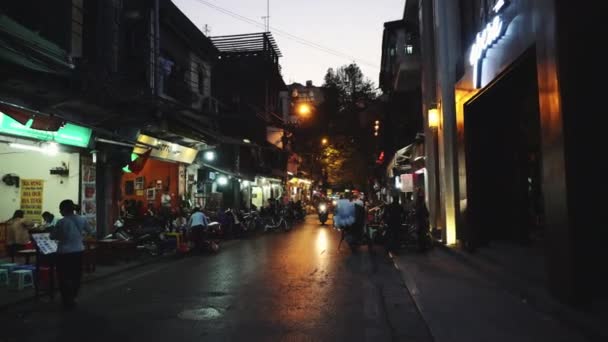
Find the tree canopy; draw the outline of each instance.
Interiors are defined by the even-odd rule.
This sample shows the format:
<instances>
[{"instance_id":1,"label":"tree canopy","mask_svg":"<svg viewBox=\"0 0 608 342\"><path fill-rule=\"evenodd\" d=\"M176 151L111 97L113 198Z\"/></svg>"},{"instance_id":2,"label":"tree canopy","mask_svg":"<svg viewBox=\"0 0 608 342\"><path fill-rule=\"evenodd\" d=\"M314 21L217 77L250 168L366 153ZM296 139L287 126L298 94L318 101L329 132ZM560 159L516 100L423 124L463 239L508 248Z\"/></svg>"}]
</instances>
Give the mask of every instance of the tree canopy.
<instances>
[{"instance_id":1,"label":"tree canopy","mask_svg":"<svg viewBox=\"0 0 608 342\"><path fill-rule=\"evenodd\" d=\"M324 87L334 90L337 97L338 107L339 112L348 111L354 111L358 108L363 108L366 103L376 98L377 96L374 83L368 78L364 76L359 66L355 63L348 64L335 69L329 68L324 78Z\"/></svg>"}]
</instances>

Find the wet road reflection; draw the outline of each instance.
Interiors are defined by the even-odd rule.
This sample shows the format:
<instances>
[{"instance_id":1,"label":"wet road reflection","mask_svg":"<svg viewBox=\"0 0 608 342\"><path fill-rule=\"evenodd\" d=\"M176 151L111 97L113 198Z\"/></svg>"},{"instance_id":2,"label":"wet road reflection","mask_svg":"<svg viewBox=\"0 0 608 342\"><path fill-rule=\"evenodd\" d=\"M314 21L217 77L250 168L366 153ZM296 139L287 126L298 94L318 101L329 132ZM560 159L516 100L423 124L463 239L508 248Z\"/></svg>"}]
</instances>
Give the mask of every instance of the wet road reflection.
<instances>
[{"instance_id":1,"label":"wet road reflection","mask_svg":"<svg viewBox=\"0 0 608 342\"><path fill-rule=\"evenodd\" d=\"M378 286L373 279L378 279L376 262L363 247L360 253L352 254L348 248L337 250L340 234L329 225L320 226L316 216L310 215L304 224L289 232L278 232L232 243L215 256L195 256L168 263L157 271L153 270L118 281L86 287L81 300L78 314L70 324L78 327L72 333L82 330L102 331L90 340L122 340L143 341L147 340L214 341L279 341L283 340L328 341L386 341L392 339ZM44 326L37 325L37 329L19 326L19 331L31 331L35 340L45 336L55 327L65 327L68 321L52 321L42 313L30 322L46 322Z\"/></svg>"}]
</instances>

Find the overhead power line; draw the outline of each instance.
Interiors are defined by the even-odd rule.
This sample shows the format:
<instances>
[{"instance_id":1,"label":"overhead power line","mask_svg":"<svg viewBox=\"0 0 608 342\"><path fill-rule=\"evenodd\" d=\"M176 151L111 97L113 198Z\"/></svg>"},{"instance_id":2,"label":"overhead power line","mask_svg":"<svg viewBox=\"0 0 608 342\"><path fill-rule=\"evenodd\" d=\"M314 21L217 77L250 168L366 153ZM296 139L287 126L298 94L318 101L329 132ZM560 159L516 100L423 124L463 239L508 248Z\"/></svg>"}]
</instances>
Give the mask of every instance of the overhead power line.
<instances>
[{"instance_id":1,"label":"overhead power line","mask_svg":"<svg viewBox=\"0 0 608 342\"><path fill-rule=\"evenodd\" d=\"M270 30L275 34L281 36L298 43L338 57L354 61L360 64L379 69L379 66L375 63L370 62L336 50L329 48L314 42L297 36L278 28L269 26ZM198 2L217 11L249 24L266 30L268 29L264 23L251 19L224 8L221 7L204 0L195 0Z\"/></svg>"}]
</instances>

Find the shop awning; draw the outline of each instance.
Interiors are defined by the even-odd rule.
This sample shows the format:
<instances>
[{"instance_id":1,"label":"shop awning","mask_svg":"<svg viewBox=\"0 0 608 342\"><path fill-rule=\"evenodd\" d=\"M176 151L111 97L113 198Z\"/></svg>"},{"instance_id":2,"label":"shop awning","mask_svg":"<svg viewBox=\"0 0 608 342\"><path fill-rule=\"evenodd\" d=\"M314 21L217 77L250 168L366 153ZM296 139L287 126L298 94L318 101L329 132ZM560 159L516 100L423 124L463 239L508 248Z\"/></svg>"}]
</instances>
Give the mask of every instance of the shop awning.
<instances>
[{"instance_id":1,"label":"shop awning","mask_svg":"<svg viewBox=\"0 0 608 342\"><path fill-rule=\"evenodd\" d=\"M62 118L47 116L38 114L36 111L30 110L23 108L19 108L0 103L0 112L10 117L22 125L26 125L31 129L47 131L57 131L65 124L65 120L61 119Z\"/></svg>"},{"instance_id":2,"label":"shop awning","mask_svg":"<svg viewBox=\"0 0 608 342\"><path fill-rule=\"evenodd\" d=\"M424 141L419 139L419 140L397 151L387 166L387 175L391 178L401 174L408 173L423 167L425 166L424 159L425 159L424 152Z\"/></svg>"}]
</instances>

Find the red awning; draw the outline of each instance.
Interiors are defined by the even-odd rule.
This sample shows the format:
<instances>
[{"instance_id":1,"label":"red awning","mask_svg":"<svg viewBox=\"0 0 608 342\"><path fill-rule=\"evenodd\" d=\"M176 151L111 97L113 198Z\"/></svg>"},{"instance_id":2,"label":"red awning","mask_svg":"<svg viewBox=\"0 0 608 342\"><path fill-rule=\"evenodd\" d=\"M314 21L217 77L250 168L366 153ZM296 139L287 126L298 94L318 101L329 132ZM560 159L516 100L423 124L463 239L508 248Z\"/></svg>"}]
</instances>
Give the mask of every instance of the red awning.
<instances>
[{"instance_id":1,"label":"red awning","mask_svg":"<svg viewBox=\"0 0 608 342\"><path fill-rule=\"evenodd\" d=\"M38 130L51 131L56 131L60 129L65 123L65 121L59 118L41 115L20 108L16 108L8 105L0 104L0 112L4 113L4 114L9 116L18 122L24 125L32 118L33 122L30 128Z\"/></svg>"}]
</instances>

